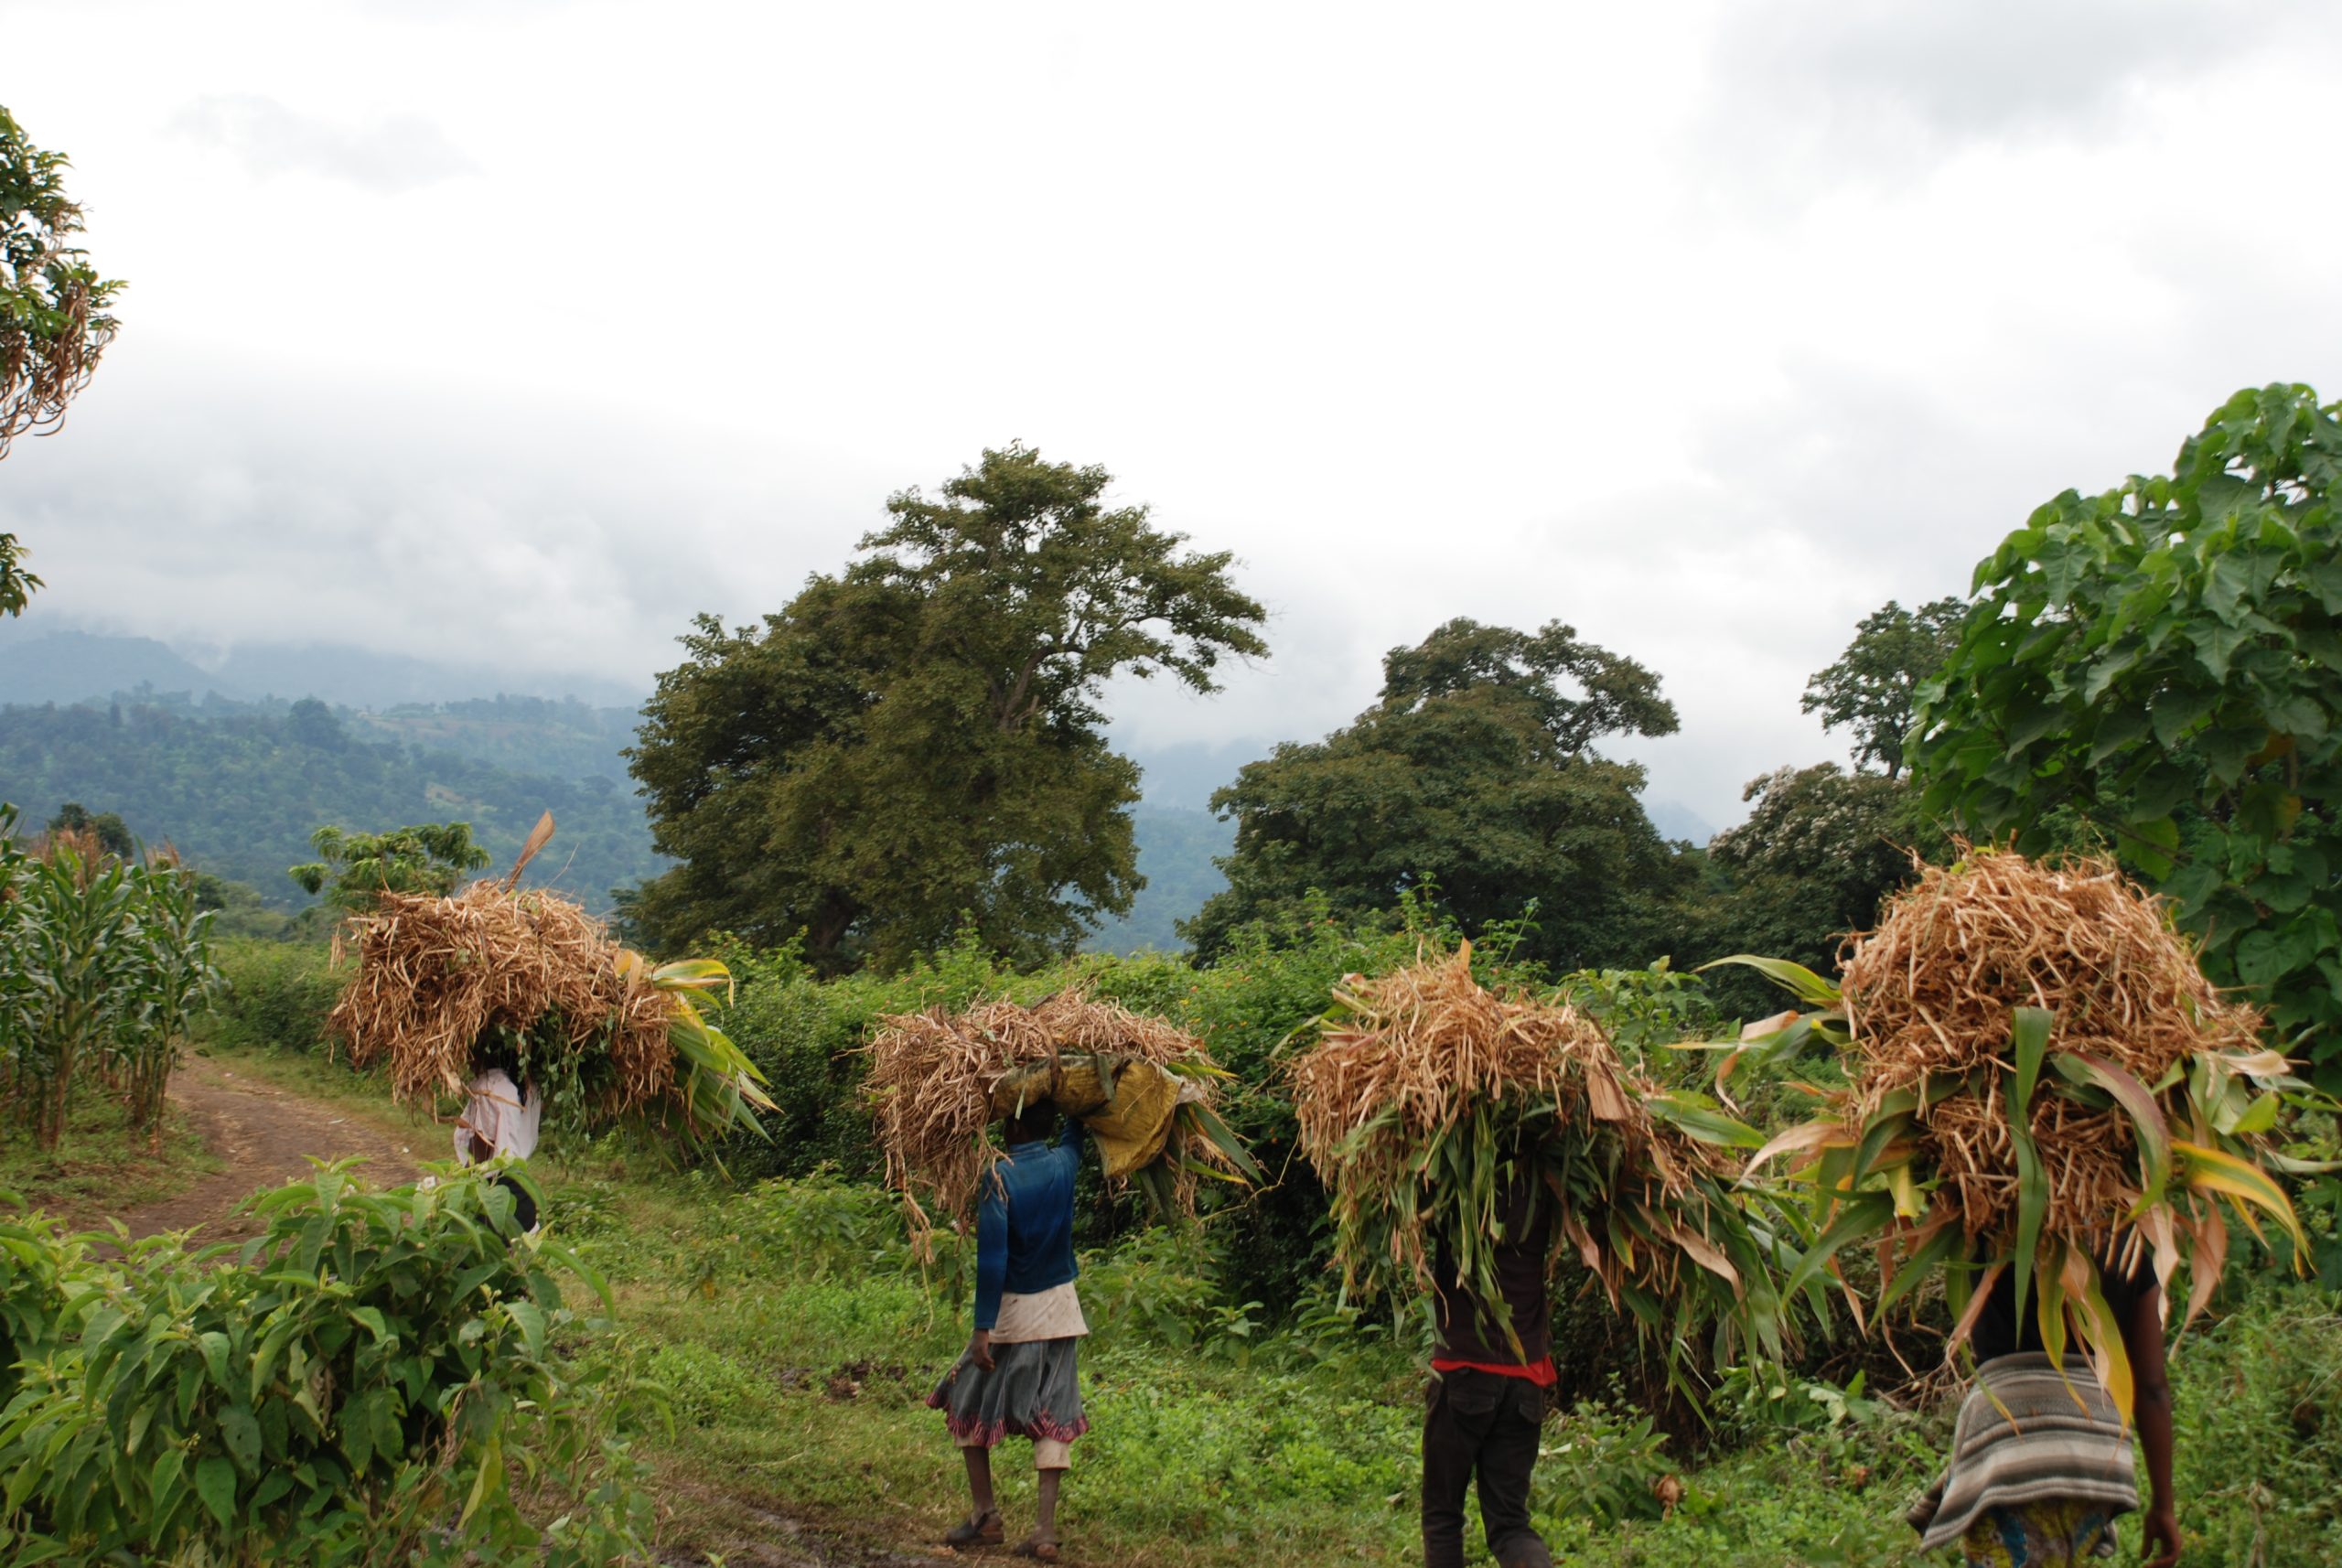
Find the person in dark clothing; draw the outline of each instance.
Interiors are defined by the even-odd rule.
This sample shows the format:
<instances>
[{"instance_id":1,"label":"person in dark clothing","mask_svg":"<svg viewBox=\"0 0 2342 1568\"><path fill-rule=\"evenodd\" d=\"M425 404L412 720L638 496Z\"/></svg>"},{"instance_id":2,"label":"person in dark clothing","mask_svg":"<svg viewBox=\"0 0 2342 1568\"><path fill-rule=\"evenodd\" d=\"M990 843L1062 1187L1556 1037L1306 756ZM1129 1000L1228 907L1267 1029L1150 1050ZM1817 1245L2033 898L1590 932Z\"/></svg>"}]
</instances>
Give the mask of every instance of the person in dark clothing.
<instances>
[{"instance_id":1,"label":"person in dark clothing","mask_svg":"<svg viewBox=\"0 0 2342 1568\"><path fill-rule=\"evenodd\" d=\"M1500 1568L1552 1568L1550 1550L1530 1523L1529 1496L1548 1392L1557 1380L1551 1356L1551 1310L1545 1273L1556 1220L1554 1201L1535 1172L1518 1165L1499 1211L1494 1273L1509 1324L1461 1282L1452 1247L1443 1240L1434 1255L1436 1343L1423 1444L1422 1525L1426 1568L1463 1568L1466 1495L1476 1478L1488 1545Z\"/></svg>"},{"instance_id":2,"label":"person in dark clothing","mask_svg":"<svg viewBox=\"0 0 2342 1568\"><path fill-rule=\"evenodd\" d=\"M954 1549L998 1543L1004 1536L993 1486L990 1448L1007 1434L1032 1440L1037 1492L1036 1529L1015 1552L1047 1562L1058 1559L1054 1518L1062 1478L1071 1463L1071 1444L1089 1428L1080 1394L1076 1348L1087 1330L1075 1286L1078 1269L1071 1240L1075 1178L1087 1142L1081 1123L1069 1119L1059 1137L1056 1108L1043 1101L1007 1124L1007 1155L994 1168L976 1212L977 1265L974 1329L966 1351L928 1399L929 1406L945 1412L947 1428L962 1451L972 1498L971 1516L944 1538Z\"/></svg>"}]
</instances>

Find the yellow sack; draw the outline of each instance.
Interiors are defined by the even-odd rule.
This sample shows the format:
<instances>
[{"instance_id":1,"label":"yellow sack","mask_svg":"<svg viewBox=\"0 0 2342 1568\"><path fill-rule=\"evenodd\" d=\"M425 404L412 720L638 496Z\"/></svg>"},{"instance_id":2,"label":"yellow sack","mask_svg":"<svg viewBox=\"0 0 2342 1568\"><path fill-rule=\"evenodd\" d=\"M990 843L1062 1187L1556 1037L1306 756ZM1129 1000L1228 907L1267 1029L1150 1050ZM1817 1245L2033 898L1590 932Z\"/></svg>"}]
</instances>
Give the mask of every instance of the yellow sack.
<instances>
[{"instance_id":1,"label":"yellow sack","mask_svg":"<svg viewBox=\"0 0 2342 1568\"><path fill-rule=\"evenodd\" d=\"M1130 1058L1069 1053L1054 1068L1045 1061L1013 1069L994 1083L990 1101L995 1116L1012 1116L1024 1107L1049 1100L1063 1113L1079 1119L1099 1144L1106 1176L1126 1177L1161 1156L1168 1140L1178 1099L1180 1078L1159 1066Z\"/></svg>"}]
</instances>

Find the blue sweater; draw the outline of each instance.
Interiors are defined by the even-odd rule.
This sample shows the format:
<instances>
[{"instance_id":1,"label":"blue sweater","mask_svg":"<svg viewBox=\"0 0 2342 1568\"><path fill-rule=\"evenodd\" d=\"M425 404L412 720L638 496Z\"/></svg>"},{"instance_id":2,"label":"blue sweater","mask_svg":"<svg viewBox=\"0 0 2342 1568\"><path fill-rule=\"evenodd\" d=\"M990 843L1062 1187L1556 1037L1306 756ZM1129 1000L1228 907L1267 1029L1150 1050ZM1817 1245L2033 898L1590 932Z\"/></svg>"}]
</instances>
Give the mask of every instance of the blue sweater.
<instances>
[{"instance_id":1,"label":"blue sweater","mask_svg":"<svg viewBox=\"0 0 2342 1568\"><path fill-rule=\"evenodd\" d=\"M1052 1144L1035 1142L1012 1144L999 1164L976 1212L977 1263L975 1328L988 1332L995 1326L1004 1292L1032 1294L1075 1280L1078 1273L1071 1240L1075 1176L1087 1141L1081 1125L1069 1117L1064 1133Z\"/></svg>"}]
</instances>

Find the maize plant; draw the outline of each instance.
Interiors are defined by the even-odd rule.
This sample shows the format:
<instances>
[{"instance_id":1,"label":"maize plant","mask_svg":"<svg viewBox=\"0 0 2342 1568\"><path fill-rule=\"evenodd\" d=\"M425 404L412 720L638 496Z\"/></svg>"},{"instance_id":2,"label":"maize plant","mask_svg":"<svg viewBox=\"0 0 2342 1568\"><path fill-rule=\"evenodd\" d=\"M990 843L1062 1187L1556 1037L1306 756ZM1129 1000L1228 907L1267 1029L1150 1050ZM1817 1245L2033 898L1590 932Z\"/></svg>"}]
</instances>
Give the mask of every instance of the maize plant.
<instances>
[{"instance_id":1,"label":"maize plant","mask_svg":"<svg viewBox=\"0 0 2342 1568\"><path fill-rule=\"evenodd\" d=\"M2164 909L2100 860L2047 865L1986 849L1949 868L1933 867L1887 907L1878 929L1851 942L1841 983L1784 961L1736 956L1788 988L1801 1004L1728 1047L1716 1073L1720 1090L1748 1064L1780 1066L1817 1045L1833 1047L1847 1066L1843 1085L1813 1090L1820 1114L1775 1136L1750 1158L1750 1175L1787 1155L1815 1234L1783 1286L1821 1305L1839 1252L1866 1243L1879 1253L1882 1314L1942 1267L1956 1325L1948 1349L1960 1349L2004 1273L2011 1277L2019 1320L2029 1306L2053 1358L2076 1346L2127 1418L2133 1375L2102 1280L2147 1271L2165 1287L2183 1261L2192 1280L2186 1318L2201 1312L2219 1279L2232 1219L2259 1238L2271 1224L2304 1251L2303 1230L2276 1174L2310 1168L2266 1148L2284 1092L2304 1090L2283 1054L2258 1047L2259 1015L2209 986Z\"/></svg>"}]
</instances>

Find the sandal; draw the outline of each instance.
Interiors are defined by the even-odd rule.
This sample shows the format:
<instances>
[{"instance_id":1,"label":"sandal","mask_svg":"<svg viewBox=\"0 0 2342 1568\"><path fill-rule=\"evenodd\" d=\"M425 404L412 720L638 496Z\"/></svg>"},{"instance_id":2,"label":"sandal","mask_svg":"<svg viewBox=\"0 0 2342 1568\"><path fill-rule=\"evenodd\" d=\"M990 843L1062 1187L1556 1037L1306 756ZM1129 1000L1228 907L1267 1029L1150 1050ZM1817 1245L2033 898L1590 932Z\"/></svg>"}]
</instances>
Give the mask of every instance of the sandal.
<instances>
[{"instance_id":1,"label":"sandal","mask_svg":"<svg viewBox=\"0 0 2342 1568\"><path fill-rule=\"evenodd\" d=\"M999 1545L1004 1539L1004 1530L1000 1515L996 1509L990 1509L970 1518L950 1530L943 1539L943 1544L957 1550L977 1545Z\"/></svg>"},{"instance_id":2,"label":"sandal","mask_svg":"<svg viewBox=\"0 0 2342 1568\"><path fill-rule=\"evenodd\" d=\"M1058 1561L1058 1548L1055 1542L1040 1542L1028 1538L1011 1550L1013 1555L1053 1563Z\"/></svg>"}]
</instances>

